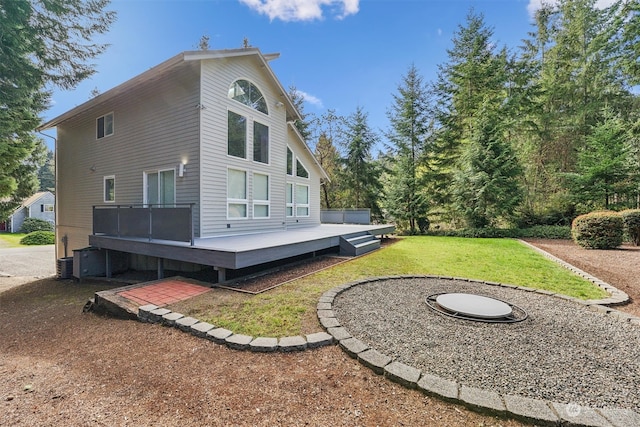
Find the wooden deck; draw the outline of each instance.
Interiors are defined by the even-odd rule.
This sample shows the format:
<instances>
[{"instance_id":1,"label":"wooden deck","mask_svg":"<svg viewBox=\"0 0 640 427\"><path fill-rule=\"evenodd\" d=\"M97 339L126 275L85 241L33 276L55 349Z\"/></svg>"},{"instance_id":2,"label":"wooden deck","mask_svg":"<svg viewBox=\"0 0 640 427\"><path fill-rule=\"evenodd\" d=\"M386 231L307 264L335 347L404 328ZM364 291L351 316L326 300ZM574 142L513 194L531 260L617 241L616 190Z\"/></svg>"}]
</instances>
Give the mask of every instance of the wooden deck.
<instances>
[{"instance_id":1,"label":"wooden deck","mask_svg":"<svg viewBox=\"0 0 640 427\"><path fill-rule=\"evenodd\" d=\"M323 224L318 226L294 228L270 232L216 237L196 238L193 247L188 243L159 240L150 241L140 238L123 238L101 235L89 235L89 242L93 247L187 262L227 269L238 269L340 246L340 238L362 232L378 236L395 232L395 225L360 225L338 224Z\"/></svg>"}]
</instances>

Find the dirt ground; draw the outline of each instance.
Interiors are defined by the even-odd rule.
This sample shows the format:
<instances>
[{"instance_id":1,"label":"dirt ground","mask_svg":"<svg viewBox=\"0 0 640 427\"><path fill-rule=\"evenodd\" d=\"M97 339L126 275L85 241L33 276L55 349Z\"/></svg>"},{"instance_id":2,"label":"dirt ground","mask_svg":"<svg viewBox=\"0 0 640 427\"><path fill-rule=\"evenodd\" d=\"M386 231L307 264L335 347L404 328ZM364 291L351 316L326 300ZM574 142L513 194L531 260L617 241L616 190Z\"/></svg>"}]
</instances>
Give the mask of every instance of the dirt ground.
<instances>
[{"instance_id":1,"label":"dirt ground","mask_svg":"<svg viewBox=\"0 0 640 427\"><path fill-rule=\"evenodd\" d=\"M47 279L12 288L0 294L0 426L151 426L417 426L519 426L519 422L478 414L459 405L447 403L414 390L408 390L373 373L334 346L293 354L260 354L236 351L170 328L82 313L82 306L95 291L106 289L105 282L85 281L80 283ZM640 294L632 279L638 275L640 252L634 249L599 254L552 242L532 242L591 273L633 295ZM633 312L638 309L634 303L621 309ZM631 267L615 266L616 261Z\"/></svg>"}]
</instances>

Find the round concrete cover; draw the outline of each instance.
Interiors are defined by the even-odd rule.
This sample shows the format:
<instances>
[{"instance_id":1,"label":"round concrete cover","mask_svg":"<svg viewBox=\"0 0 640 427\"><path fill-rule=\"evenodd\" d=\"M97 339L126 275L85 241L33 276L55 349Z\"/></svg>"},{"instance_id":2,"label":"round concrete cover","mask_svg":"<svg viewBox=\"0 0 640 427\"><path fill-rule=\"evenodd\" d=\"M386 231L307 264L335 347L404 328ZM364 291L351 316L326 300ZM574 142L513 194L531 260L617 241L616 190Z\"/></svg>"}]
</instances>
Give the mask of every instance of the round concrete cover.
<instances>
[{"instance_id":1,"label":"round concrete cover","mask_svg":"<svg viewBox=\"0 0 640 427\"><path fill-rule=\"evenodd\" d=\"M462 293L449 293L437 296L436 301L442 308L448 311L472 317L487 319L492 319L505 317L512 314L512 308L507 304L501 301L487 297L478 295Z\"/></svg>"}]
</instances>

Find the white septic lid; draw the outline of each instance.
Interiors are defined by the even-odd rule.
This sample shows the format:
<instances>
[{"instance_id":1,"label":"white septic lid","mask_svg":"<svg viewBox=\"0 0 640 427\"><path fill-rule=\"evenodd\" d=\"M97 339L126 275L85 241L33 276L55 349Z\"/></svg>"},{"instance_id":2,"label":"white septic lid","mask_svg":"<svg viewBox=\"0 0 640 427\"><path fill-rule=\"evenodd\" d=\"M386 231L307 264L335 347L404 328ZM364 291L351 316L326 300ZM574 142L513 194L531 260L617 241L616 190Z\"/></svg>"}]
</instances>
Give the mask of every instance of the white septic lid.
<instances>
[{"instance_id":1,"label":"white septic lid","mask_svg":"<svg viewBox=\"0 0 640 427\"><path fill-rule=\"evenodd\" d=\"M492 298L478 295L462 293L450 293L446 294L442 294L436 297L436 301L438 305L449 312L458 313L467 316L485 319L492 319L505 317L512 314L512 308L507 304L499 300Z\"/></svg>"}]
</instances>

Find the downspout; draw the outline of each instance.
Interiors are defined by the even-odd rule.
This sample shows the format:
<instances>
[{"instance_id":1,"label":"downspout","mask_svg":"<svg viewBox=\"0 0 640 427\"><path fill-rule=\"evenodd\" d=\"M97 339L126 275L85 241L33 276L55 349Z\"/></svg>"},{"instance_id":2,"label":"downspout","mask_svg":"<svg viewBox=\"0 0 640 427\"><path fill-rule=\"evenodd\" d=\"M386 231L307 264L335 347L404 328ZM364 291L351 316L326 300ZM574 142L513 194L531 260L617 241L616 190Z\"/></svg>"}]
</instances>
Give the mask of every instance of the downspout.
<instances>
[{"instance_id":1,"label":"downspout","mask_svg":"<svg viewBox=\"0 0 640 427\"><path fill-rule=\"evenodd\" d=\"M48 138L51 138L54 142L54 177L55 183L54 206L55 222L54 224L56 237L55 242L55 258L58 258L59 241L58 240L58 211L59 210L57 197L58 195L58 141L55 137L48 135L44 133L39 130L36 130L37 133ZM64 245L64 257L67 258L67 237L65 234L62 238Z\"/></svg>"}]
</instances>

